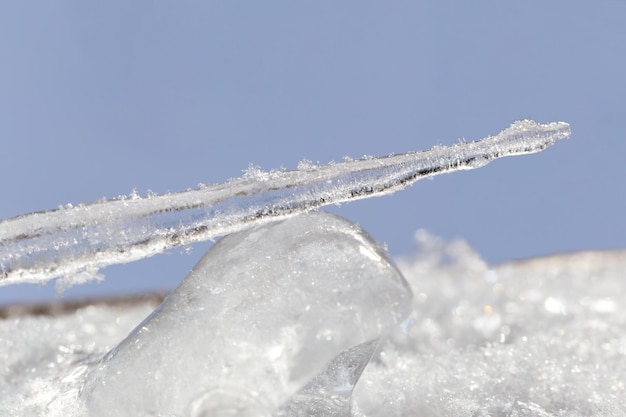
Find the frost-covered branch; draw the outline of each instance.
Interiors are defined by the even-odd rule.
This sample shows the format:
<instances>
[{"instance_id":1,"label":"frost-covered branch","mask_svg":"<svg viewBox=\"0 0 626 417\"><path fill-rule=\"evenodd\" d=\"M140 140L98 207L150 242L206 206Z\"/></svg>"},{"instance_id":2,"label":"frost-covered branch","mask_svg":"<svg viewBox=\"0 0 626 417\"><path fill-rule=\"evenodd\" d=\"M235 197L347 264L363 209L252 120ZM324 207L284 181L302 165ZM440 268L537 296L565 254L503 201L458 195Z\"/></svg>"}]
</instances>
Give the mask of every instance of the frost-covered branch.
<instances>
[{"instance_id":1,"label":"frost-covered branch","mask_svg":"<svg viewBox=\"0 0 626 417\"><path fill-rule=\"evenodd\" d=\"M390 156L350 160L318 166L302 163L296 171L266 171L250 170L240 178L183 192L143 197L131 196L24 215L0 221L0 285L28 282L41 282L60 276L96 275L98 269L109 265L129 262L151 256L177 246L207 240L243 229L252 225L290 216L326 205L392 193L420 179L452 171L478 168L499 157L537 152L570 135L570 126L563 122L543 124L524 119L515 123L497 135L473 142Z\"/></svg>"}]
</instances>

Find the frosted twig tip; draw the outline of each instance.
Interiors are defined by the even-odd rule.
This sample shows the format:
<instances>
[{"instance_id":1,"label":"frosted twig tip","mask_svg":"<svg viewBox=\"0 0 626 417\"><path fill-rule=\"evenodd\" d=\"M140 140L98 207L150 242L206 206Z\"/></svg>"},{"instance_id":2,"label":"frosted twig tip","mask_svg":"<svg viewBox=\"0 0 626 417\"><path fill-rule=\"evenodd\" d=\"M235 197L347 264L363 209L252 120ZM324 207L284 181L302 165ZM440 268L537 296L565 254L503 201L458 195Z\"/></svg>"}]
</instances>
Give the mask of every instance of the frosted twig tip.
<instances>
[{"instance_id":1,"label":"frosted twig tip","mask_svg":"<svg viewBox=\"0 0 626 417\"><path fill-rule=\"evenodd\" d=\"M97 277L98 268L145 258L174 247L210 239L247 228L253 225L287 217L327 205L388 194L402 189L418 180L449 172L478 168L497 158L537 152L571 135L570 125L563 122L542 124L529 120L521 120L514 123L496 135L478 141L383 157L357 159L317 166L302 163L297 170L265 173L259 170L249 170L243 177L178 193L102 201L55 210L24 215L0 221L0 285L23 282L42 282L55 277L62 277L71 284Z\"/></svg>"}]
</instances>

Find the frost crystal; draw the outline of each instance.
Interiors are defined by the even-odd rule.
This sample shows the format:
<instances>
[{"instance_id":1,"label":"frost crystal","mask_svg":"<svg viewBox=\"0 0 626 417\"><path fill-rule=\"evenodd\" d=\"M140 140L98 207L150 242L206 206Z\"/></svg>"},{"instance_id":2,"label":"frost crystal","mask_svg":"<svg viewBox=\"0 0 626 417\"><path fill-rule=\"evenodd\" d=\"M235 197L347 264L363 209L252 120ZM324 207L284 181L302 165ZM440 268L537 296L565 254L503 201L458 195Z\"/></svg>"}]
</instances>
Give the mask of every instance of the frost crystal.
<instances>
[{"instance_id":1,"label":"frost crystal","mask_svg":"<svg viewBox=\"0 0 626 417\"><path fill-rule=\"evenodd\" d=\"M525 120L516 122L498 134L479 141L384 157L347 160L322 166L302 164L299 170L265 172L252 167L240 178L179 193L139 198L135 195L127 197L30 214L0 221L0 285L23 282L41 282L55 277L74 276L84 279L90 274L94 276L99 268L109 265L128 262L150 256L173 247L210 239L247 228L252 225L290 216L326 205L391 193L420 179L448 172L477 168L499 157L537 152L570 135L569 124L561 122L545 124Z\"/></svg>"},{"instance_id":2,"label":"frost crystal","mask_svg":"<svg viewBox=\"0 0 626 417\"><path fill-rule=\"evenodd\" d=\"M422 233L420 252L398 262L414 293L413 311L364 372L353 396L359 410L357 415L370 417L451 416L613 417L626 415L626 306L621 295L624 291L623 279L626 268L626 251L576 253L508 263L489 268L464 241L445 243Z\"/></svg>"}]
</instances>

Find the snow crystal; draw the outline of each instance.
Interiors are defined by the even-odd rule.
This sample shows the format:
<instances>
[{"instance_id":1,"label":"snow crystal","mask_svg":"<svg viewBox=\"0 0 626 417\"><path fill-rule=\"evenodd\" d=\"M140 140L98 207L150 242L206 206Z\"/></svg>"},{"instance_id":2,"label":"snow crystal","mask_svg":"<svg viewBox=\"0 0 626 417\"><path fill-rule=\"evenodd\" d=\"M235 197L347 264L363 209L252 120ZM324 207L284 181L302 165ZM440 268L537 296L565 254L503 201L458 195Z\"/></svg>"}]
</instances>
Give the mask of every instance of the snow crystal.
<instances>
[{"instance_id":1,"label":"snow crystal","mask_svg":"<svg viewBox=\"0 0 626 417\"><path fill-rule=\"evenodd\" d=\"M577 253L508 263L489 268L467 244L461 241L445 243L422 233L418 235L421 247L413 257L400 260L398 264L414 291L413 311L364 372L354 394L359 416L541 416L626 416L626 305L621 295L624 291L623 277L626 270L626 251Z\"/></svg>"},{"instance_id":2,"label":"snow crystal","mask_svg":"<svg viewBox=\"0 0 626 417\"><path fill-rule=\"evenodd\" d=\"M89 364L102 356L155 308L155 304L149 300L127 305L86 305L68 313L55 306L44 312L49 314L20 314L19 310L4 312L5 318L0 321L0 415L10 417L67 417L85 415L84 409L78 399L78 391L83 382Z\"/></svg>"}]
</instances>

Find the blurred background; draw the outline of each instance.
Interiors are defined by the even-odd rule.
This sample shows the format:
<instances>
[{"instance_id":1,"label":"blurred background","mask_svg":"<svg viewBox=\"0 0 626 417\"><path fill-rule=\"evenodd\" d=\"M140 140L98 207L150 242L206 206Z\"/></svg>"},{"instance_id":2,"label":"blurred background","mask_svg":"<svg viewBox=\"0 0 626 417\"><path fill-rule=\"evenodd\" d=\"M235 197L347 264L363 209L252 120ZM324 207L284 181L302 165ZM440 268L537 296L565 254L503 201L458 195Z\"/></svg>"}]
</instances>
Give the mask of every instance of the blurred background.
<instances>
[{"instance_id":1,"label":"blurred background","mask_svg":"<svg viewBox=\"0 0 626 417\"><path fill-rule=\"evenodd\" d=\"M480 169L429 179L394 195L355 202L329 209L362 225L395 256L413 252L415 231L422 228L446 239L458 237L465 239L490 263L567 251L626 247L626 162L626 141L623 125L626 115L626 1L430 1L270 1L85 2L52 1L0 3L0 182L2 190L0 218L131 193L183 191L200 183L216 183L238 176L252 163L267 170L282 167L293 170L301 159L324 163L347 156L384 155L479 139L497 133L516 119L531 118L540 122L567 121L572 125L573 137L539 154L500 160ZM212 243L196 244L190 254L181 249L138 262L106 268L104 282L76 286L57 296L54 284L0 287L0 305L169 290L179 283Z\"/></svg>"}]
</instances>

